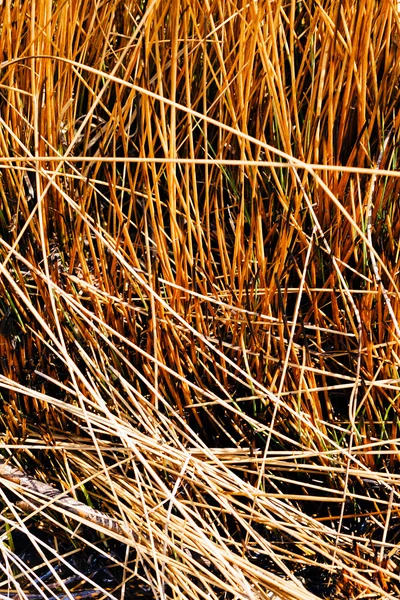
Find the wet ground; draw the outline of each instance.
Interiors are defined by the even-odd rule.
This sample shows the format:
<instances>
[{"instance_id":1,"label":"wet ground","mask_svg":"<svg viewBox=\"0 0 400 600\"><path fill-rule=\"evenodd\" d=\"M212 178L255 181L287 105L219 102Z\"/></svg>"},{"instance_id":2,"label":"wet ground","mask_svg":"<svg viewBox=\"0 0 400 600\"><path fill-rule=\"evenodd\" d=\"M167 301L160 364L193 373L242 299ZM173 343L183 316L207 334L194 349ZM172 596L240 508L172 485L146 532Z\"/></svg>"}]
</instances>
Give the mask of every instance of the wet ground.
<instances>
[{"instance_id":1,"label":"wet ground","mask_svg":"<svg viewBox=\"0 0 400 600\"><path fill-rule=\"evenodd\" d=\"M29 530L36 540L36 544L21 532L13 532L12 537L15 561L13 567L9 561L8 574L3 571L0 581L0 598L6 600L44 600L48 598L54 600L85 600L101 598L113 598L118 599L122 597L126 600L142 598L148 600L155 597L151 589L145 582L144 573L140 574L140 566L137 575L133 575L136 564L134 555L127 559L125 546L113 540L99 542L92 530L85 531L85 537L92 543L94 547L74 545L67 538L61 541L52 534L35 526L30 526ZM126 573L120 563L127 565ZM55 556L56 552L62 558L57 560ZM122 581L126 581L125 586L121 586ZM8 575L12 569L12 576ZM42 559L44 554L47 560Z\"/></svg>"}]
</instances>

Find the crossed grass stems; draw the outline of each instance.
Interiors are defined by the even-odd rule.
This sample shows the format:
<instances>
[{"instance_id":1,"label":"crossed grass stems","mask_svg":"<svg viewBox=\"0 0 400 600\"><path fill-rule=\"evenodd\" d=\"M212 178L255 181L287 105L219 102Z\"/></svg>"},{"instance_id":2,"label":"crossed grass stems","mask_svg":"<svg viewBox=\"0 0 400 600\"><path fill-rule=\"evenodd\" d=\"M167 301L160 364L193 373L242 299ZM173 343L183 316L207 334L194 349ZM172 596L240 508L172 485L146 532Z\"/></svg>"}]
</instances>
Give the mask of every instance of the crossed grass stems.
<instances>
[{"instance_id":1,"label":"crossed grass stems","mask_svg":"<svg viewBox=\"0 0 400 600\"><path fill-rule=\"evenodd\" d=\"M96 590L105 597L128 597L130 581L141 580L156 598L286 598L399 596L398 531L398 288L398 69L399 12L393 3L367 1L358 9L344 2L231 4L180 2L104 3L2 5L0 238L2 445L2 595L12 597L75 595L59 568L84 546L107 555L111 538L126 546L125 559L109 556L122 573L119 585L107 590L83 572L80 588ZM23 532L42 562L31 568L13 549L15 531ZM85 504L98 508L117 525L106 528ZM55 534L52 545L33 532L32 522ZM57 550L60 537L76 545L66 553ZM83 503L75 513L64 497ZM38 579L45 568L52 574L48 581ZM88 529L98 530L100 545Z\"/></svg>"}]
</instances>

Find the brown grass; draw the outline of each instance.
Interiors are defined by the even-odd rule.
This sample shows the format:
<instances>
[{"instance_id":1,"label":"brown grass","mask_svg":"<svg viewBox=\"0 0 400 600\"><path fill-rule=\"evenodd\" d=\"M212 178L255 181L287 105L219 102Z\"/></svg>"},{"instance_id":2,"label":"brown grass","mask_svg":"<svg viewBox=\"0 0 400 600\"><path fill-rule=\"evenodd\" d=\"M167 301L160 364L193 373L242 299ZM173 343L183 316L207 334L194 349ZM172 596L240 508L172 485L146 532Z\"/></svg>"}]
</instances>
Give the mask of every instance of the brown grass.
<instances>
[{"instance_id":1,"label":"brown grass","mask_svg":"<svg viewBox=\"0 0 400 600\"><path fill-rule=\"evenodd\" d=\"M187 0L104 2L5 1L0 6L0 406L2 450L9 463L118 519L136 531L135 537L97 528L100 541L88 530L89 522L9 481L2 481L0 593L5 597L31 599L37 592L36 573L51 572L40 597L52 598L57 588L70 599L75 592L59 569L70 561L71 544L110 554L112 538L126 545L125 559L109 557L121 568L119 586L102 587L85 574L80 590L99 590L99 597L128 598L131 581L141 582L154 598L288 598L387 598L400 596L399 527L399 434L400 296L398 286L400 221L398 163L400 13L395 1L337 2L191 2ZM40 560L32 569L13 545L18 531L25 534ZM30 514L21 513L18 496L42 505ZM53 549L45 548L36 527L53 534ZM65 553L58 544L61 539L71 542Z\"/></svg>"}]
</instances>

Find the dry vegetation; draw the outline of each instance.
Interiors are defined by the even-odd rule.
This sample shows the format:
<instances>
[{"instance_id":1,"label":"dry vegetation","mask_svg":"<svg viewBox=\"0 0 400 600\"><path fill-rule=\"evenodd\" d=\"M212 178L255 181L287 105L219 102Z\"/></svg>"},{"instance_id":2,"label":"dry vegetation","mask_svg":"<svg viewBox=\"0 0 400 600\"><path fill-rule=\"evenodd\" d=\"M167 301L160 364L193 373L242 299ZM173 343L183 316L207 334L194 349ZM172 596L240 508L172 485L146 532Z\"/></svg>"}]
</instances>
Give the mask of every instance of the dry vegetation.
<instances>
[{"instance_id":1,"label":"dry vegetation","mask_svg":"<svg viewBox=\"0 0 400 600\"><path fill-rule=\"evenodd\" d=\"M400 267L398 150L399 138L400 12L394 0L336 1L205 0L101 1L4 0L0 4L0 362L1 477L0 598L84 598L264 599L274 593L283 599L400 597L400 437L399 433L400 295L397 285ZM5 477L12 466L121 522L114 532L74 513L58 499ZM113 576L101 581L78 560L81 555L104 562Z\"/></svg>"}]
</instances>

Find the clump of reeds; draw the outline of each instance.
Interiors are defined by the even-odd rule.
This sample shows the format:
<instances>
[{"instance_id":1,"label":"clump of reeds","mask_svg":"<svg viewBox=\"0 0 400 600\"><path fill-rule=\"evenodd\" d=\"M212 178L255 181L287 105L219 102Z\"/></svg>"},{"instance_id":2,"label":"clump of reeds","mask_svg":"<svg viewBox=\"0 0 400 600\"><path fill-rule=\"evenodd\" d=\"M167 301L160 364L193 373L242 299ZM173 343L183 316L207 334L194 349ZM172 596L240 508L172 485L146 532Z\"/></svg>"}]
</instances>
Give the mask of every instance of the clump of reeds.
<instances>
[{"instance_id":1,"label":"clump of reeds","mask_svg":"<svg viewBox=\"0 0 400 600\"><path fill-rule=\"evenodd\" d=\"M1 551L0 595L11 598L72 598L77 591L118 599L139 593L156 598L341 598L384 598L400 595L398 410L400 347L398 142L400 13L395 1L337 2L193 2L189 1L25 2L0 5L0 285ZM73 512L61 498L70 497L109 516L119 526L104 527L87 512ZM101 581L75 557L99 555L116 575ZM19 468L19 479L5 476ZM20 540L31 545L24 555Z\"/></svg>"}]
</instances>

